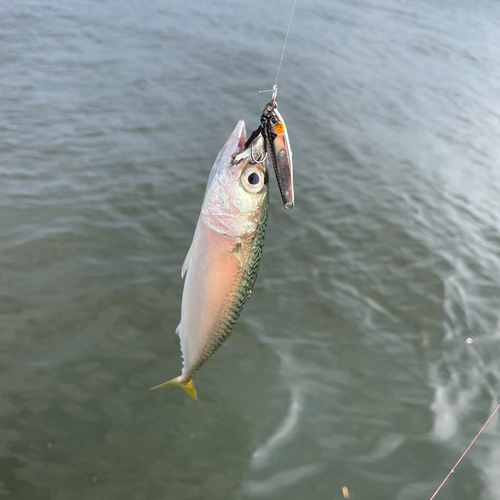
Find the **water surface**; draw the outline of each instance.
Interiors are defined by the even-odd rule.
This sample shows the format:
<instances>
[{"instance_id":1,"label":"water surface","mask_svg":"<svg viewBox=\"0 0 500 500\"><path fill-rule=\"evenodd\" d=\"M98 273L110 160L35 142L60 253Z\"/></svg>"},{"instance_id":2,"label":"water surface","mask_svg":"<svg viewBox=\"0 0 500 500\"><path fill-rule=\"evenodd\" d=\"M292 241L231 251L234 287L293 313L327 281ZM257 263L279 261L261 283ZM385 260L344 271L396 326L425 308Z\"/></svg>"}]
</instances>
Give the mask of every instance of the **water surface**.
<instances>
[{"instance_id":1,"label":"water surface","mask_svg":"<svg viewBox=\"0 0 500 500\"><path fill-rule=\"evenodd\" d=\"M179 320L182 285L180 270L196 224L208 174L215 157L239 119L246 119L248 131L255 129L267 98L256 91L273 85L292 2L162 1L4 0L0 10L0 498L17 500L101 500L342 499L342 486L347 486L353 499L428 499L498 402L500 374L500 140L500 5L493 1L298 1L280 80L279 106L289 128L295 162L296 208L284 211L274 179L267 237L258 282L230 340L195 377L200 400L195 404L180 390L149 392L150 387L180 374L181 356L175 330ZM500 499L500 444L496 419L439 495L438 500Z\"/></svg>"}]
</instances>

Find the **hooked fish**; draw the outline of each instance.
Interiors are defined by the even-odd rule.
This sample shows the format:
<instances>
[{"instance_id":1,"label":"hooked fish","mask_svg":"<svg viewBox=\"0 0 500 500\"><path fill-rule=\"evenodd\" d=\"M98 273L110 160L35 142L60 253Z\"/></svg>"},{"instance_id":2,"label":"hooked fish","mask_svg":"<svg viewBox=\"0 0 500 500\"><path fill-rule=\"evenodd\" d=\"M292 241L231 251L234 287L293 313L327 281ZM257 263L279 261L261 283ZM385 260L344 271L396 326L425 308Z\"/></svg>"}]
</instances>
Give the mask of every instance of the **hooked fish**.
<instances>
[{"instance_id":1,"label":"hooked fish","mask_svg":"<svg viewBox=\"0 0 500 500\"><path fill-rule=\"evenodd\" d=\"M246 143L245 121L240 121L219 153L210 174L200 215L191 246L182 267L181 276L185 279L181 310L181 321L176 331L180 338L183 366L181 375L174 379L154 387L180 386L195 400L197 396L192 378L194 374L227 339L253 289L260 263L268 213L268 174L265 138L262 134L256 135L251 141Z\"/></svg>"}]
</instances>

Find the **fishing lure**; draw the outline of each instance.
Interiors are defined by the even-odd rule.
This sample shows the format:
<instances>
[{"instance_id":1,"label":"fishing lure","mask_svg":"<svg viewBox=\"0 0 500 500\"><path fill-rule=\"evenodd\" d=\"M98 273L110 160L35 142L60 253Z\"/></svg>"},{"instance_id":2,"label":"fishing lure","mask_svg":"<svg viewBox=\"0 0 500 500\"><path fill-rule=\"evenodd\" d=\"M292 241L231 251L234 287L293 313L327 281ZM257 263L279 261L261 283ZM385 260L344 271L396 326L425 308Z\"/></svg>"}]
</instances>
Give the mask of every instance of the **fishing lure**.
<instances>
[{"instance_id":1,"label":"fishing lure","mask_svg":"<svg viewBox=\"0 0 500 500\"><path fill-rule=\"evenodd\" d=\"M253 142L256 137L262 136L266 155L270 155L278 184L283 204L286 210L290 210L294 205L293 169L292 156L288 134L285 123L281 115L278 111L278 105L276 101L277 93L277 85L275 84L273 88L273 96L264 109L261 116L260 125L251 135L245 145L247 147Z\"/></svg>"}]
</instances>

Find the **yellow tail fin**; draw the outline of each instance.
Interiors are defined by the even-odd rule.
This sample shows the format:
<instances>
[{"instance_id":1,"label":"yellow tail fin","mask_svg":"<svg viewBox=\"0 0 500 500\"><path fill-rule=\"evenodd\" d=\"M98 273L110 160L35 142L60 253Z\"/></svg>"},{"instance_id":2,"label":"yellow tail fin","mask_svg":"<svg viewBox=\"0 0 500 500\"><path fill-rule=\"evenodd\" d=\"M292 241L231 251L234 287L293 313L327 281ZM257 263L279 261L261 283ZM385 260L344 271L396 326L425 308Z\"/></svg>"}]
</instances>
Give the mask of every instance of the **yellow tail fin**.
<instances>
[{"instance_id":1,"label":"yellow tail fin","mask_svg":"<svg viewBox=\"0 0 500 500\"><path fill-rule=\"evenodd\" d=\"M193 380L191 379L187 381L181 381L179 376L176 378L169 381L158 385L149 390L152 390L165 387L178 386L182 387L190 396L192 399L197 400L197 395L196 390L194 386Z\"/></svg>"}]
</instances>

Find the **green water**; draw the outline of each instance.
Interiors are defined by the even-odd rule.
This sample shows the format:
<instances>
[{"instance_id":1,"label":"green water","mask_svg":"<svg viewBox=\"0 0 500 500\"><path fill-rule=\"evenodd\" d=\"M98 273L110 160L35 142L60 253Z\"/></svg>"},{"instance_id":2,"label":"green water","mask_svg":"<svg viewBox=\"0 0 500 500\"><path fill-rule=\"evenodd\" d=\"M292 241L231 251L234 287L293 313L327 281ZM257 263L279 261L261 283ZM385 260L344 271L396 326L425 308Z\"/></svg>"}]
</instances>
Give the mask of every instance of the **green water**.
<instances>
[{"instance_id":1,"label":"green water","mask_svg":"<svg viewBox=\"0 0 500 500\"><path fill-rule=\"evenodd\" d=\"M498 402L500 375L500 170L500 51L499 4L492 1L467 2L299 0L280 77L279 109L286 120L294 153L296 206L291 212L283 210L276 183L271 178L271 205L264 253L256 287L228 343L196 374L197 404L178 389L149 392L150 387L180 374L181 356L175 329L179 321L182 289L180 269L192 238L211 164L238 120L245 118L249 132L256 128L267 97L256 92L273 85L292 2L214 2L83 0L6 0L0 4L0 479L0 498L12 500L211 500L234 499L340 500L347 485L351 500L428 500ZM436 500L500 499L500 443L495 419Z\"/></svg>"}]
</instances>

